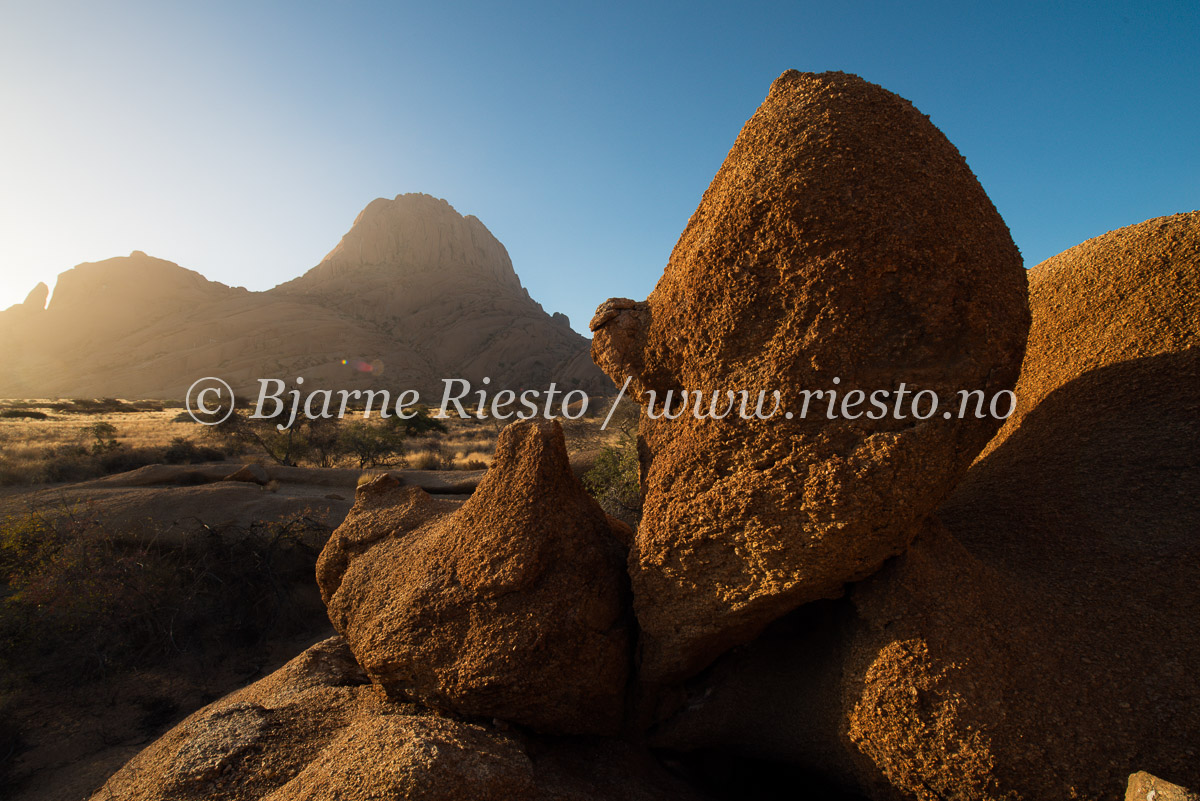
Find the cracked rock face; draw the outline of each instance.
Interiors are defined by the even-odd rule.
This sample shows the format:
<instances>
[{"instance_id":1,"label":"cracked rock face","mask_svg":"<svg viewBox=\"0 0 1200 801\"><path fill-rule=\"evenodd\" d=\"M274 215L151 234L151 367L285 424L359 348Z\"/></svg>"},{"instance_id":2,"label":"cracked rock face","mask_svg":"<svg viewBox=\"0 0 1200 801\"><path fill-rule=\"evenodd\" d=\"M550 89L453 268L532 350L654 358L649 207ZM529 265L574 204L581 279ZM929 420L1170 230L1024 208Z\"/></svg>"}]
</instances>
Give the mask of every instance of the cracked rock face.
<instances>
[{"instance_id":1,"label":"cracked rock face","mask_svg":"<svg viewBox=\"0 0 1200 801\"><path fill-rule=\"evenodd\" d=\"M615 733L621 726L632 641L622 524L607 517L571 472L559 423L532 421L512 424L501 433L492 467L472 497L459 508L384 477L362 487L350 515L329 541L318 562L318 580L335 628L344 635L366 672L394 698L412 700L464 714L519 723L547 733L592 734Z\"/></svg>"},{"instance_id":2,"label":"cracked rock face","mask_svg":"<svg viewBox=\"0 0 1200 801\"><path fill-rule=\"evenodd\" d=\"M954 486L1000 423L991 417L958 419L960 390L983 390L986 400L1014 385L1029 323L1025 272L1006 226L955 147L909 101L845 73L805 74L789 71L776 80L766 100L744 128L673 251L663 276L644 304L621 298L603 304L593 322L593 358L619 386L630 376L633 397L662 411L665 392L703 391L702 412L711 409L712 392L748 390L752 413L757 393L780 394L779 412L770 420L694 419L695 395L676 420L641 421L645 513L628 561L642 639L642 677L654 684L693 674L730 647L749 641L769 622L806 602L839 594L844 584L868 575L906 547L924 519ZM926 390L917 412L927 416L935 394L939 409L925 420L915 419L911 399Z\"/></svg>"}]
</instances>

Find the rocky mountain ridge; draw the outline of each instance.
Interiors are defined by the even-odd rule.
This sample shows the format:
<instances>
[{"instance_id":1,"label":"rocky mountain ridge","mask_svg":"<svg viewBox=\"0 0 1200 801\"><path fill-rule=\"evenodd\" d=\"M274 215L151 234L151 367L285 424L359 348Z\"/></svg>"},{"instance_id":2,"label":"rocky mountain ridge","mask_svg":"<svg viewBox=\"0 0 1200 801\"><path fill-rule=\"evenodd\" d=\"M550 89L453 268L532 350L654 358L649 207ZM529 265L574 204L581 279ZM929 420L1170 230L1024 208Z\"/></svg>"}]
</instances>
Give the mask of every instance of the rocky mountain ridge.
<instances>
[{"instance_id":1,"label":"rocky mountain ridge","mask_svg":"<svg viewBox=\"0 0 1200 801\"><path fill-rule=\"evenodd\" d=\"M310 385L339 389L417 389L426 398L441 392L443 378L491 379L491 387L545 387L552 381L569 388L600 389L607 383L587 355L588 341L573 331L564 315L547 313L522 286L505 248L476 217L459 215L448 202L421 193L370 202L340 243L316 266L298 278L262 293L226 286L176 264L135 250L130 256L83 264L61 274L47 307L48 287L35 288L26 302L0 313L0 397L99 396L181 398L192 381L209 374L221 377L242 392L255 390L257 378L304 376Z\"/></svg>"}]
</instances>

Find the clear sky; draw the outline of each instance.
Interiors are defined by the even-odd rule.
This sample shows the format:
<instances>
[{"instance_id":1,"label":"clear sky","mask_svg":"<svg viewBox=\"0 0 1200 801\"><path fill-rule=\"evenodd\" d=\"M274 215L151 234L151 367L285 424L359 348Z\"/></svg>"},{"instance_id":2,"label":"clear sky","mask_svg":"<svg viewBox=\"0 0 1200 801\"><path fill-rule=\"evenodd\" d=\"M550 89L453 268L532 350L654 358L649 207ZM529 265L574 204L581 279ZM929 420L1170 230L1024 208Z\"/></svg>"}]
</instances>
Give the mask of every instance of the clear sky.
<instances>
[{"instance_id":1,"label":"clear sky","mask_svg":"<svg viewBox=\"0 0 1200 801\"><path fill-rule=\"evenodd\" d=\"M417 190L445 198L463 214L476 214L504 244L531 295L583 331L596 305L609 296L645 297L658 278L676 239L740 129L784 69L853 71L911 100L957 145L1008 223L1028 266L1105 230L1200 206L1200 2L1110 3L680 3L292 2L77 2L0 0L0 309L21 300L34 285L76 264L144 250L231 285L267 289L317 264L372 198Z\"/></svg>"}]
</instances>

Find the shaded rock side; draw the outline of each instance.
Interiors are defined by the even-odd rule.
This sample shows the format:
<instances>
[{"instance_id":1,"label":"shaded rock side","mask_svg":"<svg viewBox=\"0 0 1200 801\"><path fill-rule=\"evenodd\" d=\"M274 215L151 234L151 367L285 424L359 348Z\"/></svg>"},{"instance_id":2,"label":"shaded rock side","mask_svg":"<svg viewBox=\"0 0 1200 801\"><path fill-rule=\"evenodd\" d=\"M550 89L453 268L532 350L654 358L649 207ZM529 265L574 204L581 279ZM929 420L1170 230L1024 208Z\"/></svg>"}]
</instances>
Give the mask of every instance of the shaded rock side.
<instances>
[{"instance_id":1,"label":"shaded rock side","mask_svg":"<svg viewBox=\"0 0 1200 801\"><path fill-rule=\"evenodd\" d=\"M1162 647L1139 635L1132 619L1113 629L1110 609L1086 616L1059 601L1058 594L1078 591L1091 577L1083 573L1072 583L1038 589L1023 583L1018 575L979 560L941 525L932 519L907 552L852 589L848 599L813 604L776 623L751 645L726 656L690 682L678 712L651 731L651 744L676 750L727 749L750 757L784 762L817 772L844 788L877 799L966 799L973 801L1056 798L1106 799L1119 798L1131 771L1146 765L1181 782L1195 781L1199 730L1195 700L1200 689L1183 652L1196 646L1195 636ZM1178 615L1170 613L1177 631L1196 609L1194 602ZM1146 611L1122 599L1113 603L1136 615Z\"/></svg>"},{"instance_id":2,"label":"shaded rock side","mask_svg":"<svg viewBox=\"0 0 1200 801\"><path fill-rule=\"evenodd\" d=\"M1056 390L1091 371L1126 361L1185 351L1200 342L1200 222L1200 210L1147 220L1086 241L1041 263L1029 271L1031 303L1035 310L1028 340L1039 343L1027 351L1016 389L1017 407L981 455L981 459L1001 446L1021 425L1026 416ZM1179 383L1166 376L1167 384Z\"/></svg>"},{"instance_id":3,"label":"shaded rock side","mask_svg":"<svg viewBox=\"0 0 1200 801\"><path fill-rule=\"evenodd\" d=\"M1157 219L1111 233L1041 264L1031 273L1033 325L1018 389L1037 399L973 467L938 512L946 527L932 523L905 554L853 588L848 599L801 609L741 653L724 658L692 686L680 712L658 729L656 743L679 748L728 746L800 764L815 764L880 798L896 793L923 798L1120 798L1131 772L1144 770L1188 787L1200 786L1200 628L1200 394L1200 355L1191 308L1200 270L1195 248L1200 214Z\"/></svg>"},{"instance_id":4,"label":"shaded rock side","mask_svg":"<svg viewBox=\"0 0 1200 801\"><path fill-rule=\"evenodd\" d=\"M619 742L592 740L551 741L437 716L418 706L387 701L368 681L342 638L334 637L310 648L275 673L191 715L131 760L92 796L93 801L311 801L319 798L358 801L393 798L451 801L478 799L497 801L594 801L622 799L649 801L698 798L689 788L669 775L648 753Z\"/></svg>"},{"instance_id":5,"label":"shaded rock side","mask_svg":"<svg viewBox=\"0 0 1200 801\"><path fill-rule=\"evenodd\" d=\"M694 419L695 395L679 420L641 421L645 510L629 560L636 610L642 630L642 674L650 681L670 681L693 673L730 647L750 640L770 621L805 603L839 594L845 582L863 578L906 547L922 521L946 496L999 425L992 417L957 419L960 390L982 390L987 398L1014 385L1028 326L1025 273L1006 226L955 147L910 102L847 73L783 73L741 133L676 245L661 280L644 304L619 298L602 306L593 322L593 358L619 386L633 375L632 391L643 405L680 390L704 392L700 410L709 411L712 393L750 391L749 412L761 390L769 412L778 389L780 408L770 420ZM873 391L899 392L902 383L907 394L925 390L939 398L939 411L925 422L913 418L908 394L902 420L866 401ZM830 395L810 397L806 414L803 391L837 392L837 420L827 419ZM857 406L842 413L841 400L857 389Z\"/></svg>"},{"instance_id":6,"label":"shaded rock side","mask_svg":"<svg viewBox=\"0 0 1200 801\"><path fill-rule=\"evenodd\" d=\"M1038 690L1051 701L1064 691L1073 702L1069 727L1082 740L1069 760L1066 746L1051 756L1092 768L1110 797L1119 797L1124 776L1141 769L1191 787L1200 786L1200 589L1200 340L1200 212L1145 221L1086 242L1036 266L1030 276L1033 319L1028 351L1016 392L1022 405L938 513L970 553L1062 612L1060 630L1082 659Z\"/></svg>"},{"instance_id":7,"label":"shaded rock side","mask_svg":"<svg viewBox=\"0 0 1200 801\"><path fill-rule=\"evenodd\" d=\"M630 660L632 630L621 523L608 519L572 474L558 422L525 422L512 424L501 433L492 465L472 497L453 513L418 489L402 487L385 477L361 488L350 515L329 541L318 562L318 580L335 628L344 635L367 672L392 695L469 715L501 719L551 733L613 733L621 727Z\"/></svg>"}]
</instances>

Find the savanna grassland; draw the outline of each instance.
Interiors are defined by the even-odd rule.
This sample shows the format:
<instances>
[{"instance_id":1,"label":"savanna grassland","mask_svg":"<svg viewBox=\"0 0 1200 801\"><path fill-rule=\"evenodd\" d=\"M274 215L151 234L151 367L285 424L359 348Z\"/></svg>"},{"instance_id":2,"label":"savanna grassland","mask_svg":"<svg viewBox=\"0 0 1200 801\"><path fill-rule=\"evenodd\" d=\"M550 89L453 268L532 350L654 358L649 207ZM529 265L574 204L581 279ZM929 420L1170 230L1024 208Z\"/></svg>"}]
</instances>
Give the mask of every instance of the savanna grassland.
<instances>
[{"instance_id":1,"label":"savanna grassland","mask_svg":"<svg viewBox=\"0 0 1200 801\"><path fill-rule=\"evenodd\" d=\"M424 470L478 470L488 467L502 423L496 420L452 417L437 420L439 427L408 433L388 442L382 452L364 459L353 447L352 429L383 430L387 427L377 416L365 421L354 415L332 425L328 438L344 440L325 454L303 445L285 456L248 437L238 438L225 428L202 426L177 404L113 399L0 401L0 486L23 486L83 480L152 464L184 464L236 459L249 462L280 463L325 467L391 467ZM624 403L605 432L599 429L604 415L593 412L578 420L562 420L573 455L588 463L606 447L615 447L632 438L637 418ZM300 425L299 438L312 432ZM265 433L275 424L258 426Z\"/></svg>"}]
</instances>

